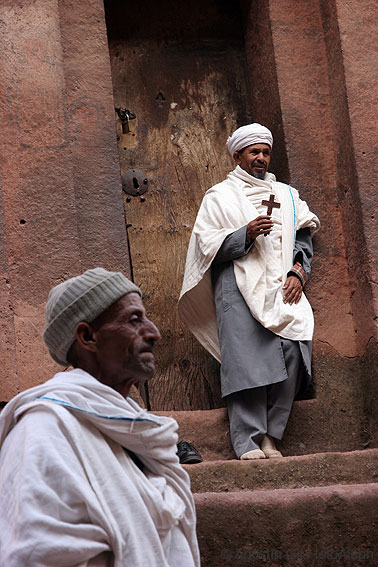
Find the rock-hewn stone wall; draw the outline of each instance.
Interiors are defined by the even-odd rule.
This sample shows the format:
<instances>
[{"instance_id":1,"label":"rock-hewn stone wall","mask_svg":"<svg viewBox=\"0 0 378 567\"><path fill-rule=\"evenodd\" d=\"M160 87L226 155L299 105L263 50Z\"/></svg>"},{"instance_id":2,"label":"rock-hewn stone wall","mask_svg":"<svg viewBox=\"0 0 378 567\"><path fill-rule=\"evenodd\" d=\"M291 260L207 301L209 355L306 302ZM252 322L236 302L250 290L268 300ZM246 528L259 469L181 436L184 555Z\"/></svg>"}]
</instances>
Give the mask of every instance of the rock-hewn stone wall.
<instances>
[{"instance_id":1,"label":"rock-hewn stone wall","mask_svg":"<svg viewBox=\"0 0 378 567\"><path fill-rule=\"evenodd\" d=\"M287 166L286 181L297 187L321 220L323 229L315 238L315 258L311 279L306 289L314 310L316 321L313 364L316 386L316 400L302 402L295 407L285 438L285 445L300 451L301 442L311 445L313 450L364 446L377 441L376 404L378 400L376 361L377 327L376 287L377 244L372 166L377 148L377 130L372 114L377 93L376 76L372 71L377 58L377 49L373 39L377 6L366 0L360 8L353 2L334 2L311 0L295 4L290 0L267 0L262 2L244 1L247 60L255 120L274 123L279 133L277 145L284 147L288 161L280 159L283 177ZM277 100L282 114L271 114ZM273 58L275 64L265 72L265 63ZM358 43L358 54L352 54Z\"/></svg>"},{"instance_id":2,"label":"rock-hewn stone wall","mask_svg":"<svg viewBox=\"0 0 378 567\"><path fill-rule=\"evenodd\" d=\"M112 89L103 5L100 0L83 2L38 0L32 3L22 0L1 2L0 10L2 54L1 58L2 78L0 88L1 191L0 210L0 263L1 339L0 400L7 400L19 390L45 380L56 367L49 359L41 339L43 324L43 308L49 290L53 285L90 267L98 265L127 272L129 268L127 242L121 197L120 176L115 134Z\"/></svg>"}]
</instances>

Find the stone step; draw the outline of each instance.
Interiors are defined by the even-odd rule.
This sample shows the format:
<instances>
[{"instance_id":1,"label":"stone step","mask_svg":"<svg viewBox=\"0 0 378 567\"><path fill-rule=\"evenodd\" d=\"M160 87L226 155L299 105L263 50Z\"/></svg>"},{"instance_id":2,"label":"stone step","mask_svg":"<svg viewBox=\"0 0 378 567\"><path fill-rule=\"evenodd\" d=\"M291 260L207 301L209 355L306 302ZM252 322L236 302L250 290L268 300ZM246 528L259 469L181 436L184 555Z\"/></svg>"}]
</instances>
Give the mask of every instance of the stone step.
<instances>
[{"instance_id":1,"label":"stone step","mask_svg":"<svg viewBox=\"0 0 378 567\"><path fill-rule=\"evenodd\" d=\"M269 459L253 461L226 460L222 461L207 461L194 465L183 465L191 477L191 485L193 493L215 492L258 491L282 488L293 489L308 487L325 486L335 484L355 484L378 483L378 449L367 450L344 453L322 453L311 455L286 457L282 459Z\"/></svg>"},{"instance_id":2,"label":"stone step","mask_svg":"<svg viewBox=\"0 0 378 567\"><path fill-rule=\"evenodd\" d=\"M196 493L207 492L231 492L247 490L268 490L278 488L298 488L320 486L326 486L332 484L361 484L378 482L378 449L367 449L363 451L352 451L348 453L318 453L314 455L306 455L298 457L287 457L283 459L260 459L256 461L205 461L196 465L184 465L191 479L192 491Z\"/></svg>"},{"instance_id":3,"label":"stone step","mask_svg":"<svg viewBox=\"0 0 378 567\"><path fill-rule=\"evenodd\" d=\"M227 410L223 409L186 412L159 412L173 417L179 422L179 437L193 443L203 455L204 463L184 466L190 475L197 510L199 539L202 567L269 566L339 566L378 565L378 514L378 449L346 450L347 444L338 446L324 423L324 433L320 441L315 434L322 412L317 400L295 402L283 443L278 446L286 457L282 459L247 461L236 460L230 444Z\"/></svg>"},{"instance_id":4,"label":"stone step","mask_svg":"<svg viewBox=\"0 0 378 567\"><path fill-rule=\"evenodd\" d=\"M378 566L378 540L377 536L378 484L354 484L304 488L211 493L206 492L195 494L198 523L198 534L203 567L267 566L271 567L285 565L306 567L315 566Z\"/></svg>"},{"instance_id":5,"label":"stone step","mask_svg":"<svg viewBox=\"0 0 378 567\"><path fill-rule=\"evenodd\" d=\"M295 401L283 440L277 443L277 447L281 450L284 456L301 455L333 451L352 451L364 448L357 425L354 442L347 439L336 442L335 437L330 431L330 427L321 405L317 399ZM168 412L158 411L153 413L170 416L178 421L180 427L179 432L179 437L191 443L199 450L206 461L235 459L230 441L228 416L226 408L211 410L181 411L172 411Z\"/></svg>"},{"instance_id":6,"label":"stone step","mask_svg":"<svg viewBox=\"0 0 378 567\"><path fill-rule=\"evenodd\" d=\"M200 452L205 461L209 461L229 459L234 459L235 457L230 441L228 416L225 408L210 410L180 411L159 411L153 412L159 415L164 415L172 417L179 423L179 439L187 441L193 444Z\"/></svg>"}]
</instances>

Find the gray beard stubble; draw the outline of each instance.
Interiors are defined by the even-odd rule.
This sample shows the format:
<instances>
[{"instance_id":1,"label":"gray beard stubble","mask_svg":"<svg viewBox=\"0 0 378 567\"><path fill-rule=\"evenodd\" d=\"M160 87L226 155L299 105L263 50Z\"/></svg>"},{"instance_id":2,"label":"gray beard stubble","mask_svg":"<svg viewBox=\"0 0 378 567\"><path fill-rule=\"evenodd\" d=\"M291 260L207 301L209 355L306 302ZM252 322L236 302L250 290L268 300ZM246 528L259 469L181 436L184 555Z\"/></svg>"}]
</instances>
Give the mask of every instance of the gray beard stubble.
<instances>
[{"instance_id":1,"label":"gray beard stubble","mask_svg":"<svg viewBox=\"0 0 378 567\"><path fill-rule=\"evenodd\" d=\"M251 172L251 176L252 176L258 179L263 180L264 180L265 176L265 172L264 174L260 173L262 174L258 174L256 175Z\"/></svg>"}]
</instances>

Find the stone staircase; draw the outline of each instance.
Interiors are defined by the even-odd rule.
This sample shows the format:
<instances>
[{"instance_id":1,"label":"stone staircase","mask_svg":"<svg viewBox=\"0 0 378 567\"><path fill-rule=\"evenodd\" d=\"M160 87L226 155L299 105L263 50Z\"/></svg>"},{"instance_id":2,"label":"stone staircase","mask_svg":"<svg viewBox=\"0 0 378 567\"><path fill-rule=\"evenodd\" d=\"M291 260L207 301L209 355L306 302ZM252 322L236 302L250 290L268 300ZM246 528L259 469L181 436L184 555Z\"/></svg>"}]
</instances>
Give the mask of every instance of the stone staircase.
<instances>
[{"instance_id":1,"label":"stone staircase","mask_svg":"<svg viewBox=\"0 0 378 567\"><path fill-rule=\"evenodd\" d=\"M203 567L253 566L264 565L339 566L378 565L378 448L343 452L322 452L304 455L292 455L282 459L263 460L244 462L235 459L230 444L226 409L201 411L156 412L174 417L180 425L180 437L194 444L204 458L204 463L185 466L190 476L198 514L198 533ZM287 440L281 448L285 455L291 454Z\"/></svg>"}]
</instances>

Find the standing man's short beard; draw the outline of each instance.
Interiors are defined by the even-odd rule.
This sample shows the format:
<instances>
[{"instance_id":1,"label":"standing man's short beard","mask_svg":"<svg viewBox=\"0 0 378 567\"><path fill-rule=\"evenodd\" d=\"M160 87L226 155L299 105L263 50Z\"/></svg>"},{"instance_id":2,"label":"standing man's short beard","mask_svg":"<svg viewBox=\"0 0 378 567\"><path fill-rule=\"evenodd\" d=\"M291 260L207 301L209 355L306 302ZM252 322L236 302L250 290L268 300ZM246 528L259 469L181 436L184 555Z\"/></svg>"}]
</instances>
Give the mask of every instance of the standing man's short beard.
<instances>
[{"instance_id":1,"label":"standing man's short beard","mask_svg":"<svg viewBox=\"0 0 378 567\"><path fill-rule=\"evenodd\" d=\"M252 176L258 179L263 180L265 179L265 172L260 172L262 173L255 174L251 172L251 176Z\"/></svg>"}]
</instances>

